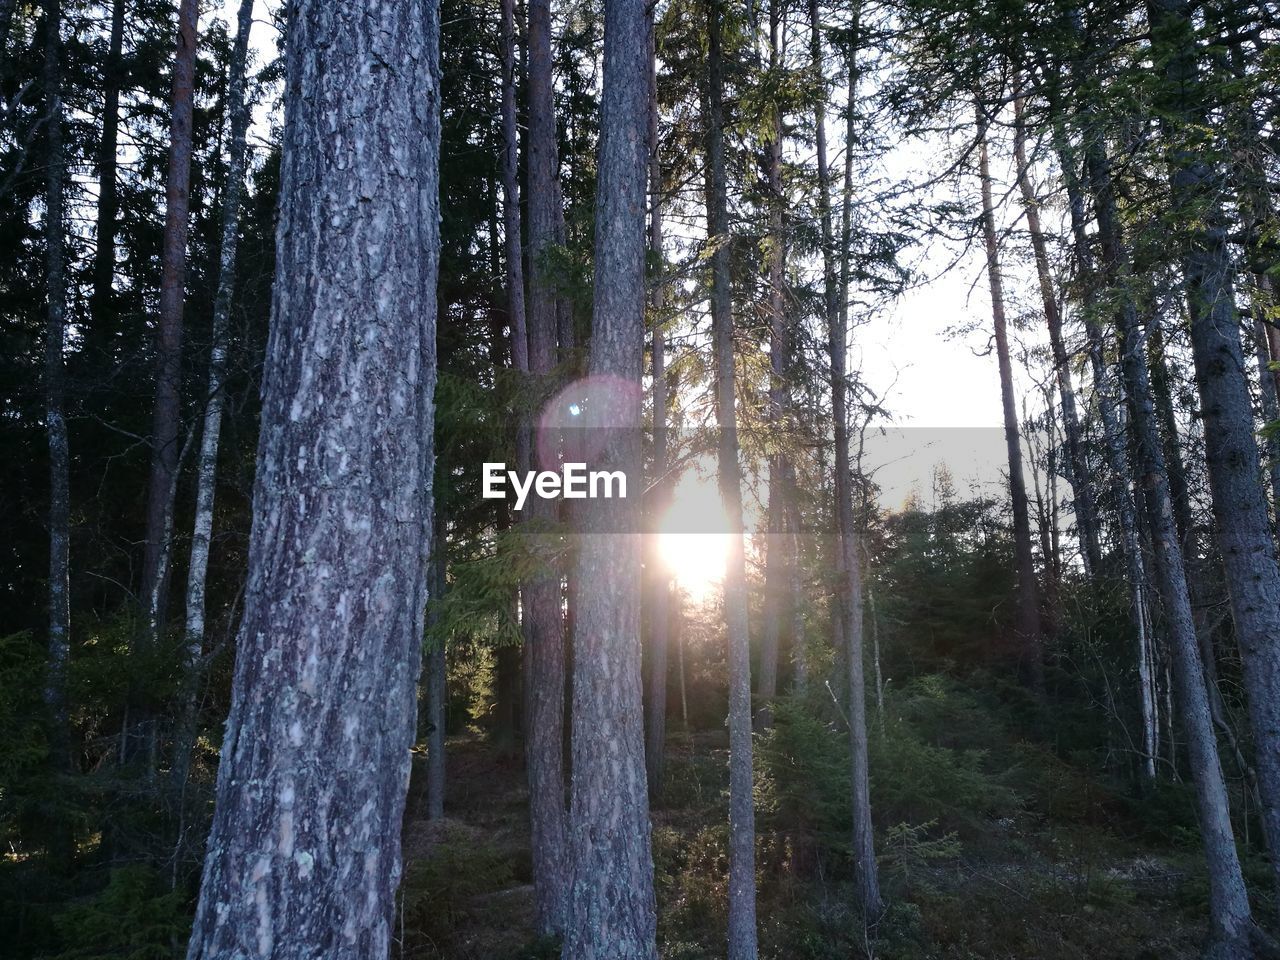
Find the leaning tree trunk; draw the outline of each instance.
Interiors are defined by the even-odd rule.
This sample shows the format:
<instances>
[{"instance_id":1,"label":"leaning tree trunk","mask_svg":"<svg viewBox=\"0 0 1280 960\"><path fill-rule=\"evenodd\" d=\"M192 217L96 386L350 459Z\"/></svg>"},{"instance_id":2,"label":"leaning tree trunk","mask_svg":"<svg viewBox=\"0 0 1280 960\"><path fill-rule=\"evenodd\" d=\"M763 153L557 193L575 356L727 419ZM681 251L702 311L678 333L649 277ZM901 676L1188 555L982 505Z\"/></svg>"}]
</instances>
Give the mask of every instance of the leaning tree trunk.
<instances>
[{"instance_id":1,"label":"leaning tree trunk","mask_svg":"<svg viewBox=\"0 0 1280 960\"><path fill-rule=\"evenodd\" d=\"M1143 783L1155 782L1158 732L1147 570L1138 530L1137 512L1131 484L1130 460L1118 412L1122 404L1116 377L1108 369L1104 357L1095 265L1086 227L1085 197L1076 159L1064 125L1059 119L1054 126L1055 147L1064 175L1071 223L1074 255L1085 287L1084 319L1088 354L1098 400L1111 497L1120 525L1130 605L1130 616L1136 639L1135 659L1142 730L1142 754L1139 767Z\"/></svg>"},{"instance_id":2,"label":"leaning tree trunk","mask_svg":"<svg viewBox=\"0 0 1280 960\"><path fill-rule=\"evenodd\" d=\"M758 954L757 942L750 657L743 527L743 511L735 397L735 370L724 132L724 67L721 0L708 0L707 181L707 232L714 249L711 256L711 305L715 382L715 405L718 428L718 482L730 533L723 588L729 663L730 810L729 825L728 960L754 960Z\"/></svg>"},{"instance_id":3,"label":"leaning tree trunk","mask_svg":"<svg viewBox=\"0 0 1280 960\"><path fill-rule=\"evenodd\" d=\"M141 597L146 638L153 642L162 626L166 599L174 501L180 457L179 432L183 313L189 210L189 198L198 8L197 0L181 0L178 11L178 32L173 74L169 161L166 183L166 217L162 242L159 312L156 334L156 378L152 433L152 455L148 491Z\"/></svg>"},{"instance_id":4,"label":"leaning tree trunk","mask_svg":"<svg viewBox=\"0 0 1280 960\"><path fill-rule=\"evenodd\" d=\"M1023 202L1035 260L1040 293L1049 334L1062 411L1069 474L1067 478L1072 487L1073 503L1086 577L1092 579L1101 568L1101 554L1097 528L1095 498L1083 444L1069 357L1063 338L1061 315L1050 269L1048 253L1039 214L1039 201L1032 187L1026 149L1026 129L1022 99L1015 101L1016 120L1014 141L1018 183Z\"/></svg>"},{"instance_id":5,"label":"leaning tree trunk","mask_svg":"<svg viewBox=\"0 0 1280 960\"><path fill-rule=\"evenodd\" d=\"M557 563L547 557L543 570L530 576L523 585L526 620L526 714L525 743L529 784L534 886L538 931L544 935L563 932L568 875L563 746L565 685L565 632L562 608L561 572ZM553 96L550 0L530 0L528 7L528 250L530 277L528 303L529 366L542 388L547 387L557 363L557 296L549 260L556 241L560 192ZM556 503L534 496L524 510L534 524L554 524L559 512ZM536 469L556 469L554 463L534 463Z\"/></svg>"},{"instance_id":6,"label":"leaning tree trunk","mask_svg":"<svg viewBox=\"0 0 1280 960\"><path fill-rule=\"evenodd\" d=\"M656 271L651 279L652 367L654 517L660 519L670 500L670 483L668 477L668 387L666 375L666 348L662 314L665 306L665 292L662 274L663 227L662 216L662 175L658 120L656 31L651 17L649 33L648 127L649 167L649 253ZM652 568L650 576L649 648L650 652L646 722L646 768L650 798L661 796L664 772L668 685L668 662L671 578L660 554L657 529L648 539Z\"/></svg>"},{"instance_id":7,"label":"leaning tree trunk","mask_svg":"<svg viewBox=\"0 0 1280 960\"><path fill-rule=\"evenodd\" d=\"M640 497L583 500L575 514L584 536L579 538L572 722L572 870L563 953L564 960L657 960L655 900L645 762L639 638L642 583ZM597 469L624 471L636 491L641 474L641 409L644 330L645 202L649 72L648 8L644 0L606 0L594 263L593 333L588 373L615 387L608 400L587 407L588 426L607 439Z\"/></svg>"},{"instance_id":8,"label":"leaning tree trunk","mask_svg":"<svg viewBox=\"0 0 1280 960\"><path fill-rule=\"evenodd\" d=\"M992 305L994 332L1000 380L1014 529L1014 540L1018 593L1016 628L1026 671L1036 691L1043 695L1044 669L1038 594L1034 568L1029 512L1022 465L1022 455L1008 340L987 144L987 121L980 104L976 107L979 144L979 158L982 199L982 221Z\"/></svg>"},{"instance_id":9,"label":"leaning tree trunk","mask_svg":"<svg viewBox=\"0 0 1280 960\"><path fill-rule=\"evenodd\" d=\"M198 465L195 516L187 578L185 637L185 695L180 707L184 714L175 749L174 782L180 786L185 781L193 739L197 686L204 651L206 582L213 521L220 430L225 400L224 382L227 360L231 305L234 289L240 208L246 164L246 137L250 113L246 92L246 61L255 0L240 0L226 105L230 116L230 150L227 179L223 198L219 268L214 303L207 397Z\"/></svg>"},{"instance_id":10,"label":"leaning tree trunk","mask_svg":"<svg viewBox=\"0 0 1280 960\"><path fill-rule=\"evenodd\" d=\"M216 808L188 958L256 957L361 960L388 956L400 870L400 836L416 721L415 692L421 657L432 494L439 148L438 5L432 0L370 0L357 11L320 0L301 0L293 6L286 52L286 101L273 314L264 372L262 420L244 616L238 637L232 701L218 775Z\"/></svg>"},{"instance_id":11,"label":"leaning tree trunk","mask_svg":"<svg viewBox=\"0 0 1280 960\"><path fill-rule=\"evenodd\" d=\"M65 376L64 359L67 289L64 232L64 189L66 162L63 144L63 108L61 88L61 0L44 0L45 56L43 78L48 109L45 219L47 316L45 339L45 415L50 464L48 630L47 665L44 698L49 715L51 764L59 773L70 766L67 696L67 671L70 649L69 554L70 538L69 440L65 412Z\"/></svg>"},{"instance_id":12,"label":"leaning tree trunk","mask_svg":"<svg viewBox=\"0 0 1280 960\"><path fill-rule=\"evenodd\" d=\"M1169 158L1171 214L1179 229L1190 319L1191 343L1204 429L1205 451L1219 549L1221 553L1241 657L1249 713L1256 744L1258 782L1264 806L1261 814L1270 850L1280 850L1280 643L1280 573L1264 488L1259 475L1260 460L1233 285L1233 268L1225 218L1218 199L1218 176L1196 146L1201 118L1193 100L1201 91L1191 25L1180 5L1167 0L1153 0L1151 7L1153 48L1163 53L1170 95L1164 104L1165 132L1171 139ZM1273 880L1280 890L1280 858L1272 857Z\"/></svg>"},{"instance_id":13,"label":"leaning tree trunk","mask_svg":"<svg viewBox=\"0 0 1280 960\"><path fill-rule=\"evenodd\" d=\"M1089 173L1099 230L1105 279L1119 294L1118 318L1121 341L1121 370L1129 396L1136 453L1135 465L1149 521L1157 577L1171 649L1173 672L1194 780L1197 810L1209 877L1211 956L1229 958L1251 958L1250 936L1253 925L1230 818L1229 801L1220 762L1190 602L1182 550L1176 527L1138 316L1130 287L1130 257L1123 241L1109 169L1101 141L1095 141L1089 149ZM1085 132L1087 137L1099 133L1089 124Z\"/></svg>"}]
</instances>

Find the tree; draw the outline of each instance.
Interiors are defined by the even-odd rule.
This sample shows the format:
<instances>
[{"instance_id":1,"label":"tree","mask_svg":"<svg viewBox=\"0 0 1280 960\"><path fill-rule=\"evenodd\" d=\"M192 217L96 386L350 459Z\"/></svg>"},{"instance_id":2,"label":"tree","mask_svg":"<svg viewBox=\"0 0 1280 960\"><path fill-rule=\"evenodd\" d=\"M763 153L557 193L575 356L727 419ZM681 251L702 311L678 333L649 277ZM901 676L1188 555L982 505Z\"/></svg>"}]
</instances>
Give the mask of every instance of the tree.
<instances>
[{"instance_id":1,"label":"tree","mask_svg":"<svg viewBox=\"0 0 1280 960\"><path fill-rule=\"evenodd\" d=\"M529 783L536 907L540 932L557 935L563 931L568 870L563 752L565 685L565 636L560 569L548 557L542 567L524 582L522 595L526 620L526 752ZM529 368L543 396L557 364L557 306L552 264L560 215L559 166L553 96L550 0L530 0L528 7L528 116L527 165L529 294L527 300ZM556 504L536 497L527 505L528 520L541 529L535 536L535 546L549 546L546 527L557 519ZM537 463L539 469L552 469L551 463Z\"/></svg>"},{"instance_id":2,"label":"tree","mask_svg":"<svg viewBox=\"0 0 1280 960\"><path fill-rule=\"evenodd\" d=\"M563 953L564 960L657 960L655 902L645 766L640 658L641 518L638 498L584 500L577 516L580 531L572 720L572 876ZM640 438L644 325L645 197L649 109L649 19L645 0L606 0L593 289L592 340L588 373L613 385L609 395L587 406L588 429L605 437L600 469L620 469L636 481L642 473Z\"/></svg>"},{"instance_id":3,"label":"tree","mask_svg":"<svg viewBox=\"0 0 1280 960\"><path fill-rule=\"evenodd\" d=\"M718 0L709 0L707 7L708 46L707 55L706 184L708 241L711 245L711 304L715 386L715 407L718 432L717 453L718 481L729 532L724 588L724 603L729 655L730 812L728 954L730 960L754 960L758 953L757 940L755 872L755 823L753 789L751 688L741 473L737 428L734 339L724 135L724 83L723 4Z\"/></svg>"},{"instance_id":4,"label":"tree","mask_svg":"<svg viewBox=\"0 0 1280 960\"><path fill-rule=\"evenodd\" d=\"M188 957L192 960L233 955L354 958L386 956L392 932L393 895L400 876L400 835L414 731L415 686L420 666L431 515L438 227L437 170L439 141L438 7L430 0L367 3L358 11L306 0L293 8L286 55L286 104L278 243L280 254L266 367L245 614L238 637L231 709L218 776L217 802ZM349 126L335 134L334 116L349 117Z\"/></svg>"},{"instance_id":5,"label":"tree","mask_svg":"<svg viewBox=\"0 0 1280 960\"><path fill-rule=\"evenodd\" d=\"M980 103L976 108L977 116L979 167L982 197L982 226L985 244L987 270L991 295L995 345L999 370L1014 530L1014 542L1018 589L1016 630L1020 644L1024 668L1034 688L1043 694L1043 656L1039 604L1032 550L1029 512L1022 465L1022 453L1009 348L987 141L988 119Z\"/></svg>"}]
</instances>

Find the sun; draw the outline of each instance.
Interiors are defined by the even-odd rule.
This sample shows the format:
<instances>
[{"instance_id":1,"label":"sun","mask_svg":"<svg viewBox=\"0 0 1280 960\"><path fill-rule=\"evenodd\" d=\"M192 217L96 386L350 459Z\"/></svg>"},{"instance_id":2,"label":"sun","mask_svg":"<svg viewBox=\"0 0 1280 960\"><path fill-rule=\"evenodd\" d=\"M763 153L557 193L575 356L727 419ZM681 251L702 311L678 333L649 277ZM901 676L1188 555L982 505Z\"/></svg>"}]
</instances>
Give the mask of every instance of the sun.
<instances>
[{"instance_id":1,"label":"sun","mask_svg":"<svg viewBox=\"0 0 1280 960\"><path fill-rule=\"evenodd\" d=\"M729 525L718 490L712 480L693 472L686 472L676 485L671 506L659 525L658 551L660 559L680 587L694 602L704 602L718 591L723 580L730 543Z\"/></svg>"}]
</instances>

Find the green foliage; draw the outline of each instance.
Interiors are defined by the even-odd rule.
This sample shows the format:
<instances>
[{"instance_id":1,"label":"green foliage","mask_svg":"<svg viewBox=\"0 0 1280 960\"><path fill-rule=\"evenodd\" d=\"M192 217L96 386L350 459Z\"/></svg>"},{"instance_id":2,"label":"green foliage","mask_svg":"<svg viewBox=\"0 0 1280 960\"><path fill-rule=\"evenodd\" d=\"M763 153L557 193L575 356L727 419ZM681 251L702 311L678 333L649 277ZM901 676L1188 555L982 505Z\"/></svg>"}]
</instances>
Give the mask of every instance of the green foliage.
<instances>
[{"instance_id":1,"label":"green foliage","mask_svg":"<svg viewBox=\"0 0 1280 960\"><path fill-rule=\"evenodd\" d=\"M63 952L50 956L48 960L164 960L182 955L190 926L186 892L168 890L157 872L145 866L130 866L113 870L106 888L90 899L72 905L54 917L55 930L67 947Z\"/></svg>"}]
</instances>

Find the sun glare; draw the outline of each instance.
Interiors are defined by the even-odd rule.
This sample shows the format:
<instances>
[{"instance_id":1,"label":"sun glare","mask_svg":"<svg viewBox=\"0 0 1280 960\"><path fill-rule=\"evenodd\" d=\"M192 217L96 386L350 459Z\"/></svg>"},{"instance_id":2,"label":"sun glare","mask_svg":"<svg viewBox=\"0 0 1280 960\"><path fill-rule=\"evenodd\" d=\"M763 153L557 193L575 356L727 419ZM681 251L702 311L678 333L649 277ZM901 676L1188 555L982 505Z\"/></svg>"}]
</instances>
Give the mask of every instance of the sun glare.
<instances>
[{"instance_id":1,"label":"sun glare","mask_svg":"<svg viewBox=\"0 0 1280 960\"><path fill-rule=\"evenodd\" d=\"M678 585L694 602L702 602L710 598L718 591L723 579L729 546L728 521L714 480L689 472L677 483L671 506L661 524L659 532L659 555Z\"/></svg>"}]
</instances>

